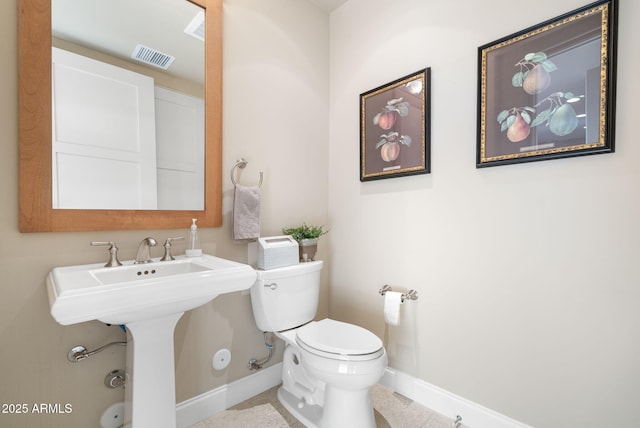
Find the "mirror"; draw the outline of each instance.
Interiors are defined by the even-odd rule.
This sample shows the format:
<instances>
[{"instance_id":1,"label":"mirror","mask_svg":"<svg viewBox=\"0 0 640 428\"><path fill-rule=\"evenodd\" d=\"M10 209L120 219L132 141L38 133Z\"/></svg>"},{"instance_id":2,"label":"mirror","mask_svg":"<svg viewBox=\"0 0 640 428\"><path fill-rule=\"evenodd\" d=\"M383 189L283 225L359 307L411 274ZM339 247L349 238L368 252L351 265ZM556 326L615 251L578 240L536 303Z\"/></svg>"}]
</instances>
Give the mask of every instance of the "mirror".
<instances>
[{"instance_id":1,"label":"mirror","mask_svg":"<svg viewBox=\"0 0 640 428\"><path fill-rule=\"evenodd\" d=\"M222 197L221 155L222 137L222 0L189 0L205 10L205 172L204 210L178 210L156 211L152 210L76 209L52 209L52 156L51 35L51 0L18 0L19 126L19 156L20 232L110 230L180 228L191 223L191 218L198 218L198 225L206 227L220 226L222 221L221 201Z\"/></svg>"},{"instance_id":2,"label":"mirror","mask_svg":"<svg viewBox=\"0 0 640 428\"><path fill-rule=\"evenodd\" d=\"M54 209L120 209L201 210L204 206L204 85L200 87L202 95L198 96L163 87L151 76L76 53L72 50L53 47L52 52L52 203Z\"/></svg>"},{"instance_id":3,"label":"mirror","mask_svg":"<svg viewBox=\"0 0 640 428\"><path fill-rule=\"evenodd\" d=\"M52 188L54 209L128 209L203 210L204 201L204 12L199 6L184 0L51 0L52 14Z\"/></svg>"}]
</instances>

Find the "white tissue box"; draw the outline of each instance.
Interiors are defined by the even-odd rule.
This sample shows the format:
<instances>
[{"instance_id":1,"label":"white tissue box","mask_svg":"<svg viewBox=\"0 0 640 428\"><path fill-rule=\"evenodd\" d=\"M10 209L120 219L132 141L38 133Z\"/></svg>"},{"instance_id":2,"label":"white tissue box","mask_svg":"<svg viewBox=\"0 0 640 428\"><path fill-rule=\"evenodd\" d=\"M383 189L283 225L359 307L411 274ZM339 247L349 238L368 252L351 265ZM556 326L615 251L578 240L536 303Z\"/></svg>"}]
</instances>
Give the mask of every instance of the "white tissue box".
<instances>
[{"instance_id":1,"label":"white tissue box","mask_svg":"<svg viewBox=\"0 0 640 428\"><path fill-rule=\"evenodd\" d=\"M266 270L298 264L299 262L299 246L297 241L290 236L284 236L264 237L258 238L258 253L257 264L258 268Z\"/></svg>"}]
</instances>

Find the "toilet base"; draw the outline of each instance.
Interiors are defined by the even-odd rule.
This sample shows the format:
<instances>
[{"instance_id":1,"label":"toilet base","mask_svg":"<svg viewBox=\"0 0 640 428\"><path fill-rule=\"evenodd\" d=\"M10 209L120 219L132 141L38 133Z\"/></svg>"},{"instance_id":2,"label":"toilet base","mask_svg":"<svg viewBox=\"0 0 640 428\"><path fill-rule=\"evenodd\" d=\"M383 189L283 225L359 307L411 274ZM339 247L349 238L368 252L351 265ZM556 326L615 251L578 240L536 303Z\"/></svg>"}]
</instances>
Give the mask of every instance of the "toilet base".
<instances>
[{"instance_id":1,"label":"toilet base","mask_svg":"<svg viewBox=\"0 0 640 428\"><path fill-rule=\"evenodd\" d=\"M364 428L376 428L373 406L371 401L369 389L347 390L337 388L327 385L324 408L320 420L320 428L351 428L355 427Z\"/></svg>"},{"instance_id":2,"label":"toilet base","mask_svg":"<svg viewBox=\"0 0 640 428\"><path fill-rule=\"evenodd\" d=\"M296 397L282 387L278 388L277 396L279 401L293 416L307 427L310 428L320 428L320 419L322 415L322 407L305 403L305 401Z\"/></svg>"},{"instance_id":3,"label":"toilet base","mask_svg":"<svg viewBox=\"0 0 640 428\"><path fill-rule=\"evenodd\" d=\"M341 390L328 388L324 407L308 404L281 387L278 391L277 395L280 402L291 414L308 428L376 428L374 413L369 390Z\"/></svg>"}]
</instances>

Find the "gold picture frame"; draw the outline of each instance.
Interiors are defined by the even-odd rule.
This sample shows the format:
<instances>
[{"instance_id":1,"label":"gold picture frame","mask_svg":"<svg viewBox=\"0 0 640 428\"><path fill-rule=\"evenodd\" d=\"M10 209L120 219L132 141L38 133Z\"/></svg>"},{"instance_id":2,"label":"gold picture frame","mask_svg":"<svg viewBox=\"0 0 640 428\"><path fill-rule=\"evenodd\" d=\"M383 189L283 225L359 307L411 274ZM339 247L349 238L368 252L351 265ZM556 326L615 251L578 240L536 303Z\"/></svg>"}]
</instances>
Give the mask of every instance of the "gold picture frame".
<instances>
[{"instance_id":1,"label":"gold picture frame","mask_svg":"<svg viewBox=\"0 0 640 428\"><path fill-rule=\"evenodd\" d=\"M478 126L476 167L483 167L575 156L614 152L617 0L607 0L593 3L543 23L482 46L478 50Z\"/></svg>"},{"instance_id":2,"label":"gold picture frame","mask_svg":"<svg viewBox=\"0 0 640 428\"><path fill-rule=\"evenodd\" d=\"M360 181L365 181L420 174L430 173L430 68L426 68L361 94L360 101Z\"/></svg>"}]
</instances>

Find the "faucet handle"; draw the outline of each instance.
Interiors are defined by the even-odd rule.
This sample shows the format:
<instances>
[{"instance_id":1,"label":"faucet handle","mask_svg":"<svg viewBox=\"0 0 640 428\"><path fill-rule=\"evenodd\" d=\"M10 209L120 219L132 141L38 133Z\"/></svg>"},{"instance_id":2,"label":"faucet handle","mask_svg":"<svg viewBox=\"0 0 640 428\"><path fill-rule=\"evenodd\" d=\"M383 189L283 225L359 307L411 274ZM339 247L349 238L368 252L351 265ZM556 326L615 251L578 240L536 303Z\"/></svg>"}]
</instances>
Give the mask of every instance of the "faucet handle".
<instances>
[{"instance_id":1,"label":"faucet handle","mask_svg":"<svg viewBox=\"0 0 640 428\"><path fill-rule=\"evenodd\" d=\"M173 241L182 240L185 238L181 236L180 237L168 238L166 240L164 244L164 250L165 248L164 256L159 260L162 261L166 261L175 260L175 259L171 253L171 244Z\"/></svg>"},{"instance_id":2,"label":"faucet handle","mask_svg":"<svg viewBox=\"0 0 640 428\"><path fill-rule=\"evenodd\" d=\"M92 246L96 246L109 245L109 258L107 262L104 266L109 267L121 266L122 264L118 259L117 253L118 249L114 241L93 241L89 244Z\"/></svg>"}]
</instances>

